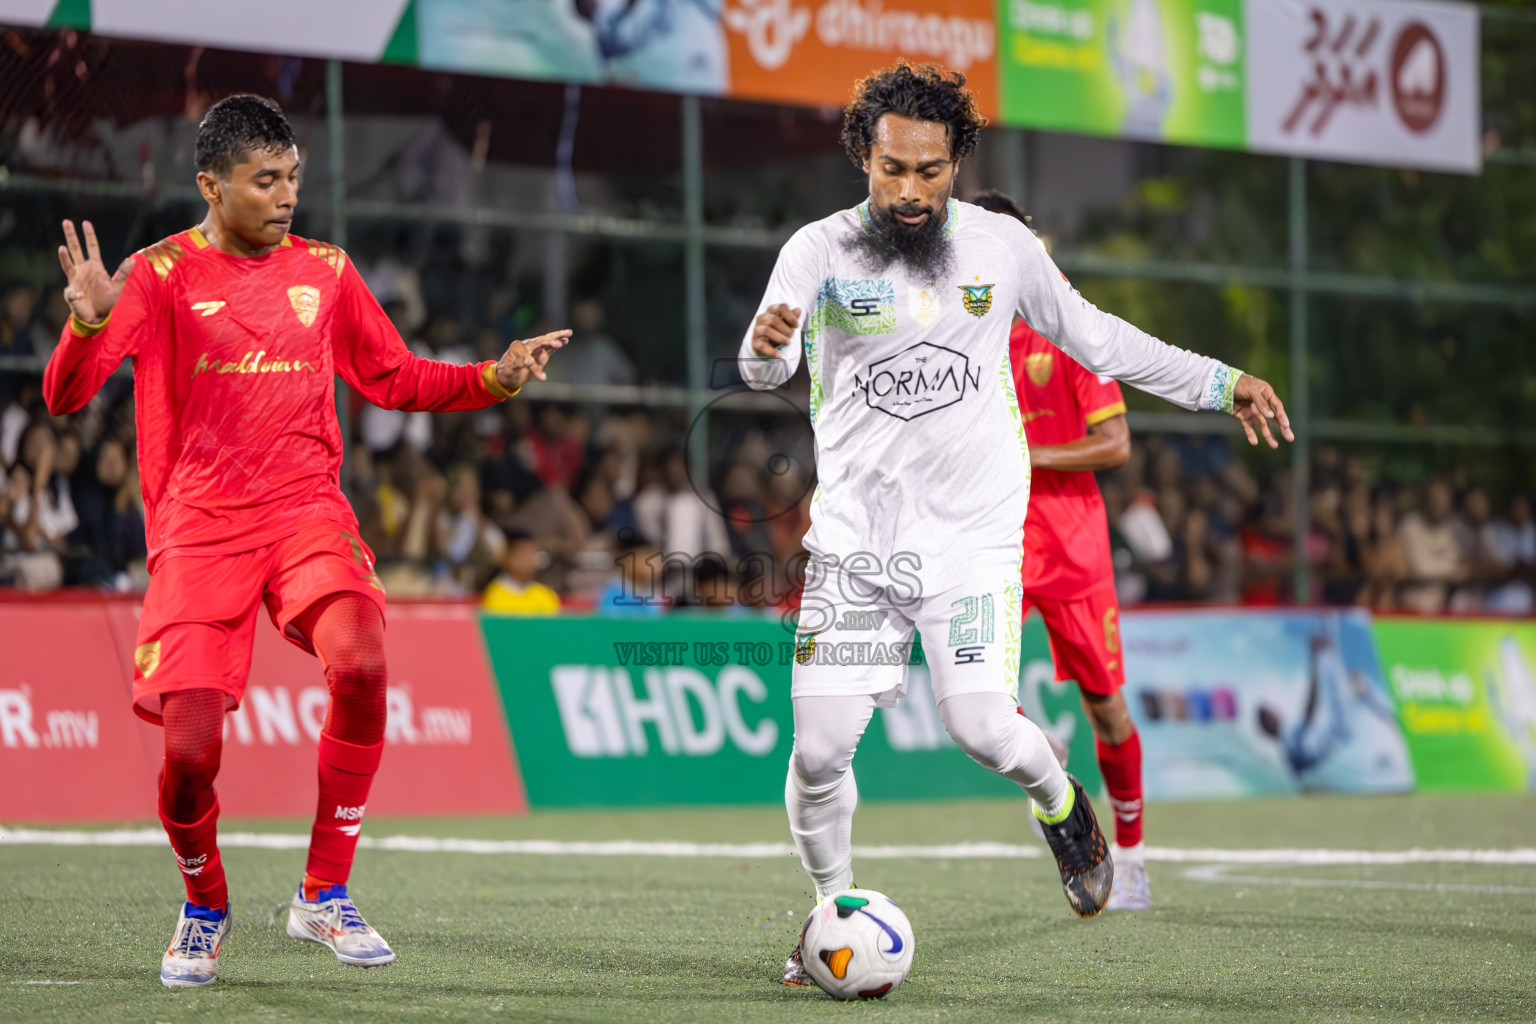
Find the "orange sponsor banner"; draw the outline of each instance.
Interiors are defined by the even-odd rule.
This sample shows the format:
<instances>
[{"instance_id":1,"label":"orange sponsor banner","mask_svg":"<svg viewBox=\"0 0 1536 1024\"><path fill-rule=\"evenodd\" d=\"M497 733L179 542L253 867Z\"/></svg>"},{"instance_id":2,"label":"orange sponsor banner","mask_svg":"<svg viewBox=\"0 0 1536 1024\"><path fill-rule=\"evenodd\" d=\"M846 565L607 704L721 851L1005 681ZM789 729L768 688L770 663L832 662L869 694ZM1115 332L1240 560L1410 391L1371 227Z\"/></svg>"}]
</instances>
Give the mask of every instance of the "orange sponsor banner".
<instances>
[{"instance_id":1,"label":"orange sponsor banner","mask_svg":"<svg viewBox=\"0 0 1536 1024\"><path fill-rule=\"evenodd\" d=\"M901 57L917 62L933 62L965 74L984 114L994 118L997 111L996 21L993 0L949 0L943 4L915 0L724 0L722 18L729 49L731 97L816 106L839 106L849 101L855 81Z\"/></svg>"}]
</instances>

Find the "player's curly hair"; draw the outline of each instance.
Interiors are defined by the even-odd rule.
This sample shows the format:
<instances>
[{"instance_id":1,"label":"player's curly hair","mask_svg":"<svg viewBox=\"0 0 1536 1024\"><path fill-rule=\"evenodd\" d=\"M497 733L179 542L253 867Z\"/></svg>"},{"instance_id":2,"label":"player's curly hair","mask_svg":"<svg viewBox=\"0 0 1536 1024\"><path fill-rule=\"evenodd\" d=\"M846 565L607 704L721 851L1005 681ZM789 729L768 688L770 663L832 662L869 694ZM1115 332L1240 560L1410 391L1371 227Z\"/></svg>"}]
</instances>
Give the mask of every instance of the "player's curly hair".
<instances>
[{"instance_id":1,"label":"player's curly hair","mask_svg":"<svg viewBox=\"0 0 1536 1024\"><path fill-rule=\"evenodd\" d=\"M966 88L965 74L948 71L936 64L914 64L903 58L891 66L879 70L856 82L853 100L843 110L844 118L841 139L846 153L855 166L862 167L870 152L880 118L889 113L946 125L951 158L957 161L968 157L975 149L980 129L987 124L987 119L981 115L972 92Z\"/></svg>"},{"instance_id":2,"label":"player's curly hair","mask_svg":"<svg viewBox=\"0 0 1536 1024\"><path fill-rule=\"evenodd\" d=\"M198 170L215 174L222 180L227 180L234 167L251 151L269 152L286 150L296 143L292 128L278 104L262 97L250 94L236 94L221 100L210 107L199 124L195 146L195 160Z\"/></svg>"}]
</instances>

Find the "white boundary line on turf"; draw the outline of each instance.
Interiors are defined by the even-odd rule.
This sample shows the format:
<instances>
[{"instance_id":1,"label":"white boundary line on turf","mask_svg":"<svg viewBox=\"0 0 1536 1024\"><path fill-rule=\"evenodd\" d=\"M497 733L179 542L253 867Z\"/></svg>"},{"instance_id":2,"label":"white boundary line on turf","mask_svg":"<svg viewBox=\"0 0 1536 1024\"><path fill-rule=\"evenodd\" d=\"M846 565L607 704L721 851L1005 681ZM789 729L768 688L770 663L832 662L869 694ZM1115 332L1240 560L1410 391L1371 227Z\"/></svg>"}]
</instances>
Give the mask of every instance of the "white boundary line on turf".
<instances>
[{"instance_id":1,"label":"white boundary line on turf","mask_svg":"<svg viewBox=\"0 0 1536 1024\"><path fill-rule=\"evenodd\" d=\"M396 852L555 856L654 856L668 858L758 859L793 856L793 846L780 843L709 843L625 840L605 841L503 840L398 836L360 838L359 848ZM1292 848L1259 849L1171 848L1147 847L1146 859L1157 862L1280 865L1371 865L1454 864L1536 865L1536 848L1492 849L1418 849L1379 851ZM8 845L147 847L166 847L167 839L159 828L90 831L0 827L0 849ZM940 845L854 846L854 856L864 859L1037 859L1046 855L1043 846L981 842ZM306 849L309 843L309 834L232 832L220 836L221 847L284 850Z\"/></svg>"},{"instance_id":2,"label":"white boundary line on turf","mask_svg":"<svg viewBox=\"0 0 1536 1024\"><path fill-rule=\"evenodd\" d=\"M1215 864L1188 868L1182 874L1186 880L1206 883L1295 888L1338 888L1456 893L1503 894L1536 894L1536 888L1520 886L1466 884L1462 883L1432 883L1362 879L1326 879L1290 876L1262 876L1230 873L1233 864Z\"/></svg>"}]
</instances>

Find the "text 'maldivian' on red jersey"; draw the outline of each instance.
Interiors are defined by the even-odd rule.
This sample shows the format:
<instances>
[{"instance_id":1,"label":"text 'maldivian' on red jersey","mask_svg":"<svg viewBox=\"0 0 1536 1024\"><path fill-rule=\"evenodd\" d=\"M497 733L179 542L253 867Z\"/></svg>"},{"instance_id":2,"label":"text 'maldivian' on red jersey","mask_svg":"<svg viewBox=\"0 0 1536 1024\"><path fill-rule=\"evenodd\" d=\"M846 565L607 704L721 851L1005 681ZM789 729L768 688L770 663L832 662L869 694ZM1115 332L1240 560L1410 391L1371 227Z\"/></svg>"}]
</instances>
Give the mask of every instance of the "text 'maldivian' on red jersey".
<instances>
[{"instance_id":1,"label":"text 'maldivian' on red jersey","mask_svg":"<svg viewBox=\"0 0 1536 1024\"><path fill-rule=\"evenodd\" d=\"M485 364L456 366L412 355L342 249L290 235L269 254L241 258L219 251L195 227L139 252L121 297L102 327L79 334L77 322L67 327L44 375L44 397L55 414L76 411L92 397L124 358L133 357L139 458L151 572L168 550L213 554L253 550L320 520L356 528L356 519L338 484L343 445L335 404L334 375L338 373L367 400L383 407L437 411L479 409L497 402Z\"/></svg>"}]
</instances>

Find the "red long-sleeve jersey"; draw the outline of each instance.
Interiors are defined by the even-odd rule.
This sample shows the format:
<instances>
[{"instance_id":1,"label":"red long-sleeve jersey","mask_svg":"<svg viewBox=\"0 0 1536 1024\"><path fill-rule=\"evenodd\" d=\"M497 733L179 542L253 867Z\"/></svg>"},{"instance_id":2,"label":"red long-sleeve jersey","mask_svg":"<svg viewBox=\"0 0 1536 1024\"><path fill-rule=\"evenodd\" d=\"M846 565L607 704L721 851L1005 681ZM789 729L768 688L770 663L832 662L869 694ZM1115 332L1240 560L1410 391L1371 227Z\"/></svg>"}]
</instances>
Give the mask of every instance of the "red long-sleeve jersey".
<instances>
[{"instance_id":1,"label":"red long-sleeve jersey","mask_svg":"<svg viewBox=\"0 0 1536 1024\"><path fill-rule=\"evenodd\" d=\"M1095 477L1089 472L1034 469L1032 477L1030 500L1026 521L1023 579L1025 591L1063 600L1073 600L1113 579L1106 510ZM1014 321L1010 337L1010 357L1027 438L1031 445L1062 445L1086 436L1089 427L1127 411L1117 382L1093 374L1019 319Z\"/></svg>"},{"instance_id":2,"label":"red long-sleeve jersey","mask_svg":"<svg viewBox=\"0 0 1536 1024\"><path fill-rule=\"evenodd\" d=\"M413 356L341 249L290 235L267 255L244 258L221 252L194 227L139 252L119 300L102 326L71 319L43 376L45 401L53 414L70 413L84 406L126 356L134 359L137 442L151 572L168 552L233 553L265 546L321 519L356 529L356 518L338 486L343 447L335 403L334 373L369 400L385 408L432 411L481 409L510 394L495 381L493 362L461 367Z\"/></svg>"}]
</instances>

